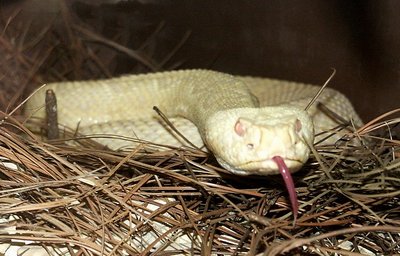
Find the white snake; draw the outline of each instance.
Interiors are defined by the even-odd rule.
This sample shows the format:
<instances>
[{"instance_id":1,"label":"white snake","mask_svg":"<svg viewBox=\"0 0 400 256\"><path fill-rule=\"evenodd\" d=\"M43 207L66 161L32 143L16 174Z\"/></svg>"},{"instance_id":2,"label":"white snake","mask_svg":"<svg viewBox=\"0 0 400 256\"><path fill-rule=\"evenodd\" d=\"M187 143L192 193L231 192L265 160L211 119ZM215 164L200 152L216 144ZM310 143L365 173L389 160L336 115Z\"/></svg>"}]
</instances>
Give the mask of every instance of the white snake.
<instances>
[{"instance_id":1,"label":"white snake","mask_svg":"<svg viewBox=\"0 0 400 256\"><path fill-rule=\"evenodd\" d=\"M200 146L199 134L209 150L211 150L220 164L233 174L244 175L256 174L265 175L283 173L293 204L296 198L290 175L285 166L292 172L299 170L308 159L315 132L334 128L337 124L314 106L306 112L304 108L317 92L319 87L262 78L240 77L207 70L188 70L126 76L105 80L51 83L39 90L28 102L25 109L28 116L44 117L44 96L47 89L53 89L57 97L59 123L75 129L79 125L79 132L86 134L116 134L148 140L158 143L177 144L181 143L180 138L172 134L152 108L156 105L189 140ZM345 96L331 89L326 89L318 99L322 103L345 119L352 119L357 126L362 122ZM112 148L126 146L126 142L107 139L100 141ZM192 122L179 119L173 117L184 117Z\"/></svg>"}]
</instances>

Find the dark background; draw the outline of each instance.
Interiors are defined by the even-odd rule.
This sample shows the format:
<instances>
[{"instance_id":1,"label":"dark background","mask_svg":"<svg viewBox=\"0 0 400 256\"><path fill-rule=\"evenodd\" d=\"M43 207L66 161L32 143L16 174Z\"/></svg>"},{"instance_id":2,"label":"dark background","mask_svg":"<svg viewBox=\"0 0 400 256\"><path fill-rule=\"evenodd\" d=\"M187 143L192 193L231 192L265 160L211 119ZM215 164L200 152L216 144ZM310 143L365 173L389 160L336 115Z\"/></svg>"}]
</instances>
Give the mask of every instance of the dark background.
<instances>
[{"instance_id":1,"label":"dark background","mask_svg":"<svg viewBox=\"0 0 400 256\"><path fill-rule=\"evenodd\" d=\"M333 67L338 71L330 86L342 91L350 98L365 121L385 112L400 106L400 1L337 1L285 0L281 1L251 0L222 0L218 1L206 0L186 0L182 1L168 0L117 1L73 0L62 2L51 0L2 1L0 3L2 20L6 20L16 9L20 10L10 25L29 24L28 38L48 24L63 24L60 13L61 6L67 8L72 19L100 34L132 49L139 49L150 38L146 45L146 50L156 62L163 64L156 69L189 68L207 68L228 72L234 74L264 76L307 83L322 84L329 76ZM106 58L103 64L110 66L113 74L147 72L151 70L143 66L138 69L136 61L122 54L114 57L112 63ZM176 51L168 57L174 47L178 47Z\"/></svg>"}]
</instances>

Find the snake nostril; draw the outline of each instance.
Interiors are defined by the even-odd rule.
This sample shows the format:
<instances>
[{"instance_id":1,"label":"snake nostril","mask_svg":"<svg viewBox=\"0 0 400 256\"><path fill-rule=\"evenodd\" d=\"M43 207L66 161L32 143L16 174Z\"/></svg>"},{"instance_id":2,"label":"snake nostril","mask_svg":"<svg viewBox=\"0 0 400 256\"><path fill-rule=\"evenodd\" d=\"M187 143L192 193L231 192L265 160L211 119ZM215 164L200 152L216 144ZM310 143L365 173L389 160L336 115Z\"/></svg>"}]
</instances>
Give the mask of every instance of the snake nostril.
<instances>
[{"instance_id":1,"label":"snake nostril","mask_svg":"<svg viewBox=\"0 0 400 256\"><path fill-rule=\"evenodd\" d=\"M295 130L298 134L300 132L302 128L302 124L300 120L298 119L296 119L295 124Z\"/></svg>"}]
</instances>

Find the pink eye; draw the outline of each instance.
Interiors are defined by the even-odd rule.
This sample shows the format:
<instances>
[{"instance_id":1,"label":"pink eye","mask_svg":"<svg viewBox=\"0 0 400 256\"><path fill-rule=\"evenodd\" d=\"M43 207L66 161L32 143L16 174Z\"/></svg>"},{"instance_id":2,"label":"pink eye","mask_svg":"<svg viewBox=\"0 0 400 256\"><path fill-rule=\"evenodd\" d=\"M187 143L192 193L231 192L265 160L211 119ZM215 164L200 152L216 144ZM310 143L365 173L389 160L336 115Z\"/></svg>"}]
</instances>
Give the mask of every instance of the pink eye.
<instances>
[{"instance_id":1,"label":"pink eye","mask_svg":"<svg viewBox=\"0 0 400 256\"><path fill-rule=\"evenodd\" d=\"M234 129L237 135L240 135L238 136L243 137L246 131L246 129L244 125L242 123L240 119L239 118L235 124Z\"/></svg>"},{"instance_id":2,"label":"pink eye","mask_svg":"<svg viewBox=\"0 0 400 256\"><path fill-rule=\"evenodd\" d=\"M300 120L298 119L296 119L295 124L295 130L298 134L300 132L302 128L302 124Z\"/></svg>"}]
</instances>

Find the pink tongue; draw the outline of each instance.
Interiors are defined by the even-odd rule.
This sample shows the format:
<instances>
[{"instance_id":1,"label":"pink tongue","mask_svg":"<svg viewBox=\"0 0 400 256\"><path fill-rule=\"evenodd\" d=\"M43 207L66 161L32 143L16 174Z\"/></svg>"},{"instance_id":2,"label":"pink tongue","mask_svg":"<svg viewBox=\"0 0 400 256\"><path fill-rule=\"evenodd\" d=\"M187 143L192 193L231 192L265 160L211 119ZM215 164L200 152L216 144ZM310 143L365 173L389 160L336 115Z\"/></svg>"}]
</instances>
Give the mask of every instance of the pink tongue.
<instances>
[{"instance_id":1,"label":"pink tongue","mask_svg":"<svg viewBox=\"0 0 400 256\"><path fill-rule=\"evenodd\" d=\"M289 194L290 200L292 207L293 215L295 220L297 219L298 211L298 201L297 196L292 177L282 157L278 156L274 156L271 160L275 161L279 168L279 170L282 176Z\"/></svg>"}]
</instances>

